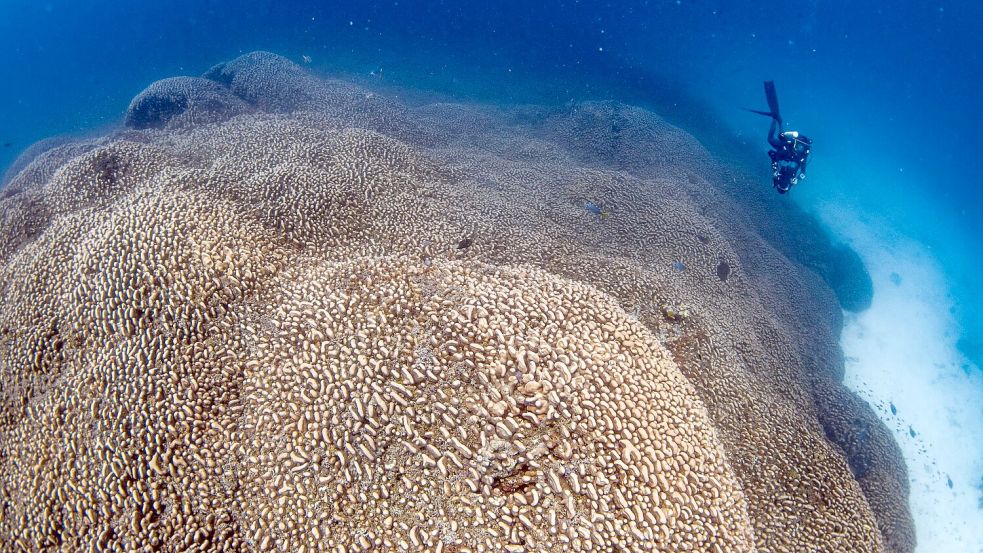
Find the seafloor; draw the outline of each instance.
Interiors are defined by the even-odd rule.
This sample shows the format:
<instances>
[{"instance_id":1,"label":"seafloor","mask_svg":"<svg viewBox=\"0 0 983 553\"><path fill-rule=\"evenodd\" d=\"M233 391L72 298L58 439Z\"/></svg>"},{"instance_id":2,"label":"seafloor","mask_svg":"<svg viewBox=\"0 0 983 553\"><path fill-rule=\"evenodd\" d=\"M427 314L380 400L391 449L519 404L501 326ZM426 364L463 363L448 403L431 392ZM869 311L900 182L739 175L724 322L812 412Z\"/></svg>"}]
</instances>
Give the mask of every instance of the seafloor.
<instances>
[{"instance_id":1,"label":"seafloor","mask_svg":"<svg viewBox=\"0 0 983 553\"><path fill-rule=\"evenodd\" d=\"M616 103L575 103L560 107L410 103L342 81L316 78L284 58L260 51L217 66L201 78L181 77L156 82L133 100L122 128L102 138L46 140L22 155L0 191L0 542L17 549L375 551L913 551L905 466L889 432L842 380L841 307L859 310L870 303L870 280L855 253L831 243L814 222L745 170L717 162L693 137L649 111Z\"/></svg>"}]
</instances>

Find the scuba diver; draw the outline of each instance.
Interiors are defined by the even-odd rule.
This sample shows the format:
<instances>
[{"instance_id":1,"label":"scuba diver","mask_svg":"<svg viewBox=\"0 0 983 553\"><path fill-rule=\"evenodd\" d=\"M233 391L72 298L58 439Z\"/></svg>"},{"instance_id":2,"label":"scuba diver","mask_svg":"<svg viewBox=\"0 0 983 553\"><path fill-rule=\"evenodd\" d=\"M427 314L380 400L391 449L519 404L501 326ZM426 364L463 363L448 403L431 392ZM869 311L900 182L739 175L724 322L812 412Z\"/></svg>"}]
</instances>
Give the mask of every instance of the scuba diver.
<instances>
[{"instance_id":1,"label":"scuba diver","mask_svg":"<svg viewBox=\"0 0 983 553\"><path fill-rule=\"evenodd\" d=\"M767 140L773 149L767 152L772 161L773 183L775 188L781 194L788 192L791 187L806 177L805 170L812 143L812 140L796 131L782 131L783 123L779 109L776 90L773 81L765 81L764 85L769 108L767 112L758 110L748 109L747 111L770 117L772 120Z\"/></svg>"}]
</instances>

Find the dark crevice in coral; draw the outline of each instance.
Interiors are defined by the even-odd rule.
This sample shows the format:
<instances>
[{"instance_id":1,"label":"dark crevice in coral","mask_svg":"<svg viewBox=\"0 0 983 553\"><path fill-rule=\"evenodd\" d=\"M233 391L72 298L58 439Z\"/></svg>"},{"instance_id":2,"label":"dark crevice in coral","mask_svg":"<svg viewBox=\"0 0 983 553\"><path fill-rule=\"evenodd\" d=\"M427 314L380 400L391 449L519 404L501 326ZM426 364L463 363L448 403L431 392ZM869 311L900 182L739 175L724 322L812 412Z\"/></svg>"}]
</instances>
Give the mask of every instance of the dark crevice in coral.
<instances>
[{"instance_id":1,"label":"dark crevice in coral","mask_svg":"<svg viewBox=\"0 0 983 553\"><path fill-rule=\"evenodd\" d=\"M207 71L203 76L205 78L213 81L227 88L231 87L234 77L234 73L226 71L226 63L222 63L214 66Z\"/></svg>"},{"instance_id":2,"label":"dark crevice in coral","mask_svg":"<svg viewBox=\"0 0 983 553\"><path fill-rule=\"evenodd\" d=\"M125 123L127 127L137 129L162 128L174 117L184 112L188 106L188 101L186 97L177 95L160 95L147 98L138 105L131 109L127 115Z\"/></svg>"},{"instance_id":3,"label":"dark crevice in coral","mask_svg":"<svg viewBox=\"0 0 983 553\"><path fill-rule=\"evenodd\" d=\"M730 265L725 261L720 261L717 266L716 274L718 278L721 282L725 282L729 277L731 270Z\"/></svg>"}]
</instances>

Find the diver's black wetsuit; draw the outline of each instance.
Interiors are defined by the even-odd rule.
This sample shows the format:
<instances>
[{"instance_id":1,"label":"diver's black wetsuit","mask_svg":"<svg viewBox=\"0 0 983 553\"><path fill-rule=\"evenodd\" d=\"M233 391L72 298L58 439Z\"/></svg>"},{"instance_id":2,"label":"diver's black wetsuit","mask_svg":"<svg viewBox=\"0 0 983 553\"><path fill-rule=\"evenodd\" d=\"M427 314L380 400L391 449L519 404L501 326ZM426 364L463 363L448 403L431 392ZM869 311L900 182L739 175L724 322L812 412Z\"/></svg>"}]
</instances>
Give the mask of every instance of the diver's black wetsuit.
<instances>
[{"instance_id":1,"label":"diver's black wetsuit","mask_svg":"<svg viewBox=\"0 0 983 553\"><path fill-rule=\"evenodd\" d=\"M771 118L771 124L768 137L768 142L774 149L768 152L772 162L774 188L779 192L783 194L789 191L792 186L805 177L805 168L811 149L812 140L794 131L782 132L782 118L780 113L776 89L773 81L765 81L764 86L768 107L768 111L744 108L748 111Z\"/></svg>"},{"instance_id":2,"label":"diver's black wetsuit","mask_svg":"<svg viewBox=\"0 0 983 553\"><path fill-rule=\"evenodd\" d=\"M805 179L805 168L811 149L811 139L794 131L784 132L777 132L781 127L781 120L775 116L770 127L768 138L768 142L774 149L768 152L772 161L773 177L773 183L778 192L784 194L801 179Z\"/></svg>"}]
</instances>

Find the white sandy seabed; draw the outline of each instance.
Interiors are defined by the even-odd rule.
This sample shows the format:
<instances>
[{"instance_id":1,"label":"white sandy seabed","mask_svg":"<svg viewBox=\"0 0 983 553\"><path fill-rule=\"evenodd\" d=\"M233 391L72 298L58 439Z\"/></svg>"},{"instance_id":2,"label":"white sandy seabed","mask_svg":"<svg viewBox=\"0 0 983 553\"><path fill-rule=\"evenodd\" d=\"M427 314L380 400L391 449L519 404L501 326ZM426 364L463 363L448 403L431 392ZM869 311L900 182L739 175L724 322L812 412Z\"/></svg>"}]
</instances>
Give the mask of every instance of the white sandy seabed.
<instances>
[{"instance_id":1,"label":"white sandy seabed","mask_svg":"<svg viewBox=\"0 0 983 553\"><path fill-rule=\"evenodd\" d=\"M828 204L819 208L819 215L836 236L853 247L864 260L874 284L874 298L871 308L859 314L847 314L841 341L846 358L845 384L867 400L894 434L906 459L911 487L911 502L920 553L952 552L983 553L983 378L979 367L972 366L956 349L959 329L949 310L957 299L951 298L941 265L928 248L882 224L835 205Z\"/></svg>"}]
</instances>

